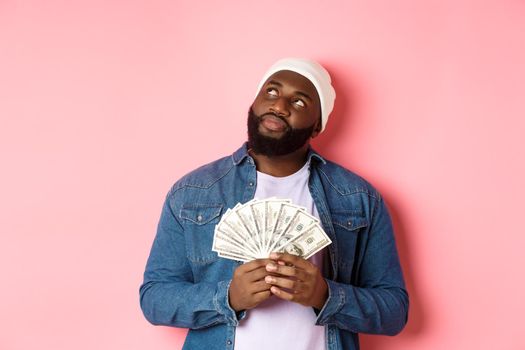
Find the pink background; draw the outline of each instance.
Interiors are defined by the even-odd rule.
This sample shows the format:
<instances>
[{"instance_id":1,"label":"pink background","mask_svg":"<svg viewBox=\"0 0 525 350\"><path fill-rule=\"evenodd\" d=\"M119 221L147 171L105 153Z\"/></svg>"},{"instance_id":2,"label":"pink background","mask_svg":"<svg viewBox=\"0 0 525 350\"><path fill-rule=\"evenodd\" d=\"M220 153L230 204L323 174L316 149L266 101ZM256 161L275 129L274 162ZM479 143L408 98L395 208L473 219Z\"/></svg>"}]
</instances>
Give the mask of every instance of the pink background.
<instances>
[{"instance_id":1,"label":"pink background","mask_svg":"<svg viewBox=\"0 0 525 350\"><path fill-rule=\"evenodd\" d=\"M0 349L177 349L183 342L186 330L150 326L140 312L138 290L165 194L176 179L197 166L234 151L244 140L246 112L262 74L274 60L288 55L316 58L330 70L339 96L327 130L314 144L321 153L366 177L384 194L393 214L400 253L411 298L410 320L405 330L396 337L362 336L363 349L525 349L523 318L525 308L523 203L525 196L524 134L525 130L525 2L521 0L283 1L29 1L0 1L0 230Z\"/></svg>"}]
</instances>

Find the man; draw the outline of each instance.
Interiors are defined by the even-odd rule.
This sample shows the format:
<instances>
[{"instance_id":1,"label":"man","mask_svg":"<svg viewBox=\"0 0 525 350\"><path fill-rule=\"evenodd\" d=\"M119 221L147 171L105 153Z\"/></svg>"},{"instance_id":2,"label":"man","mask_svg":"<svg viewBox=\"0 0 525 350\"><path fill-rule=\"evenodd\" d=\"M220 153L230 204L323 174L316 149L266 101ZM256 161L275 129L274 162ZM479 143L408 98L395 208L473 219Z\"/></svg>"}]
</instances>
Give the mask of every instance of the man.
<instances>
[{"instance_id":1,"label":"man","mask_svg":"<svg viewBox=\"0 0 525 350\"><path fill-rule=\"evenodd\" d=\"M167 195L140 291L140 302L144 315L152 324L190 328L183 349L359 349L357 333L396 334L405 326L408 310L408 296L404 285L389 214L380 194L365 180L338 165L323 158L310 147L309 140L323 132L333 107L335 95L328 72L317 63L309 60L289 58L278 61L269 69L260 82L257 95L248 113L248 142L230 156L219 159L188 174L175 183ZM333 243L308 260L285 252L273 253L267 258L241 263L221 258L211 250L215 226L227 209L255 198L274 197L289 199L320 219L321 225Z\"/></svg>"}]
</instances>

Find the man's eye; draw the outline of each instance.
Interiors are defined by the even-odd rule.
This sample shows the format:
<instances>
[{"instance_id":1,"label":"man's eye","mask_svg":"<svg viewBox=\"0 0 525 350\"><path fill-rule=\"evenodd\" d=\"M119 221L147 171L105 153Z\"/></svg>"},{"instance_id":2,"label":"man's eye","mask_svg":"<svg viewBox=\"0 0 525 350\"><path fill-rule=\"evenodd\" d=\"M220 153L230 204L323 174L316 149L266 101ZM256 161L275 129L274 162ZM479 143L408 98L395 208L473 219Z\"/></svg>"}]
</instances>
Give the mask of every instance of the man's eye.
<instances>
[{"instance_id":1,"label":"man's eye","mask_svg":"<svg viewBox=\"0 0 525 350\"><path fill-rule=\"evenodd\" d=\"M267 93L272 96L276 96L278 95L277 90L273 88L269 88L268 90L267 88Z\"/></svg>"},{"instance_id":2,"label":"man's eye","mask_svg":"<svg viewBox=\"0 0 525 350\"><path fill-rule=\"evenodd\" d=\"M294 101L295 104L301 107L305 107L307 105L300 99L298 99Z\"/></svg>"}]
</instances>

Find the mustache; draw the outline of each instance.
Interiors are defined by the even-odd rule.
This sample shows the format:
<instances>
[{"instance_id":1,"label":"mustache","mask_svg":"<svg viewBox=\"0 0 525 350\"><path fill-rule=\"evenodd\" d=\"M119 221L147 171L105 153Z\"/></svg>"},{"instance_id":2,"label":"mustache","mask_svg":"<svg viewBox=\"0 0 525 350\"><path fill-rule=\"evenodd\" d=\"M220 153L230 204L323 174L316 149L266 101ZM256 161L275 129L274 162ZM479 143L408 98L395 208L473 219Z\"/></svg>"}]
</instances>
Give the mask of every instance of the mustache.
<instances>
[{"instance_id":1,"label":"mustache","mask_svg":"<svg viewBox=\"0 0 525 350\"><path fill-rule=\"evenodd\" d=\"M287 129L291 129L291 127L288 122L285 118L276 114L272 112L267 112L269 113L265 113L259 116L258 119L259 123L265 116L272 116L279 119L286 125Z\"/></svg>"}]
</instances>

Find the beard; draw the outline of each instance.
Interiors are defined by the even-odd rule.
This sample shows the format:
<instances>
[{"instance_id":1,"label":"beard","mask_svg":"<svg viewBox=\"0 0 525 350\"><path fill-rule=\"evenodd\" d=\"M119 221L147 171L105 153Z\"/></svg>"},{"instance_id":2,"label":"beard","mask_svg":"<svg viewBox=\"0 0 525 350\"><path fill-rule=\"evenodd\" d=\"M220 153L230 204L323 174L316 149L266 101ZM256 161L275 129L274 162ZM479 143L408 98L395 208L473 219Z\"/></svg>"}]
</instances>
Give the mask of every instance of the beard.
<instances>
[{"instance_id":1,"label":"beard","mask_svg":"<svg viewBox=\"0 0 525 350\"><path fill-rule=\"evenodd\" d=\"M310 127L299 129L291 127L285 119L272 113L267 113L258 117L254 112L251 106L248 112L248 148L252 150L257 154L268 156L280 156L289 154L299 149L307 143L311 136L315 127L315 123ZM280 119L285 123L286 127L285 133L281 137L277 138L263 135L259 132L259 126L263 116L271 114Z\"/></svg>"}]
</instances>

